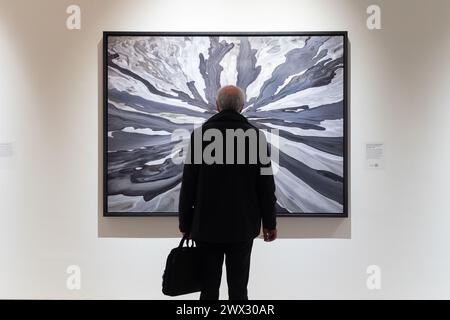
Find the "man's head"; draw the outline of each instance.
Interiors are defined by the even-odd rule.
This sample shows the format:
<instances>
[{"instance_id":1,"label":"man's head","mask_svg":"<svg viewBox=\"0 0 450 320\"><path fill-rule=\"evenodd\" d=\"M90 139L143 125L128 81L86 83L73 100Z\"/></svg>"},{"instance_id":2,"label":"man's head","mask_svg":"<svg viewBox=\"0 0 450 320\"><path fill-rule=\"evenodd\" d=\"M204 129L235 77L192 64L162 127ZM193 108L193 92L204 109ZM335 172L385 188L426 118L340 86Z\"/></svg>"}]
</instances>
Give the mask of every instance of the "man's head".
<instances>
[{"instance_id":1,"label":"man's head","mask_svg":"<svg viewBox=\"0 0 450 320\"><path fill-rule=\"evenodd\" d=\"M223 110L233 110L240 113L242 110L245 102L245 98L244 94L241 89L232 85L228 85L221 88L218 92L216 101L217 109L219 112Z\"/></svg>"}]
</instances>

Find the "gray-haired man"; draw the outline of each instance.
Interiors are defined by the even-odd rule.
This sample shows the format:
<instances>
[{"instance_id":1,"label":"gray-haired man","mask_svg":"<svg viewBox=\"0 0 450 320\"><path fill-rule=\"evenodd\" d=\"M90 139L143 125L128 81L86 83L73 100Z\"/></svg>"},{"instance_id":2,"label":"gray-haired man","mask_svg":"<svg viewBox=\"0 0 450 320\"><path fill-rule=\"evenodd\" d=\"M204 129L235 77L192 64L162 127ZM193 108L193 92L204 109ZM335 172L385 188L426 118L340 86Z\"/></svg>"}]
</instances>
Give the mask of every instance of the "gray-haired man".
<instances>
[{"instance_id":1,"label":"gray-haired man","mask_svg":"<svg viewBox=\"0 0 450 320\"><path fill-rule=\"evenodd\" d=\"M250 259L253 239L259 235L262 221L264 241L273 241L277 238L275 207L276 199L273 175L261 174L262 167L270 168L270 157L268 163L262 163L259 156L255 163L252 152L267 151L264 136L240 113L245 103L245 96L239 88L234 86L226 86L219 90L216 103L218 112L201 126L201 134L213 131L222 133L222 145L212 139L194 139L195 133L191 137L190 149L184 168L179 205L179 228L182 233L187 233L203 250L203 288L199 299L218 300L224 257L226 262L229 300L248 300L247 287L249 276ZM234 143L238 136L226 134L231 131L244 133L244 149ZM200 162L194 160L200 151L200 156L207 154L213 158L212 162L202 158ZM257 137L258 141L250 141L249 137ZM211 145L215 142L215 150L211 153ZM225 148L232 144L234 149Z\"/></svg>"}]
</instances>

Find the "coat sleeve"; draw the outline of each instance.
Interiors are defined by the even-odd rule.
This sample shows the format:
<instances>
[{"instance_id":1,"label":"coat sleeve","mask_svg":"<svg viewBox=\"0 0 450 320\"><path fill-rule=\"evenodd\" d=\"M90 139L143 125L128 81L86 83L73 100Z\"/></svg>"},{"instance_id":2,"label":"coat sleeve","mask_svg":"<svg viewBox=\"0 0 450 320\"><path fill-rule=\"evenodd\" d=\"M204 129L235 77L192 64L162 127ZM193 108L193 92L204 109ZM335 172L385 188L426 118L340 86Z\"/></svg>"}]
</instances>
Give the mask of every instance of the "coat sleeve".
<instances>
[{"instance_id":1,"label":"coat sleeve","mask_svg":"<svg viewBox=\"0 0 450 320\"><path fill-rule=\"evenodd\" d=\"M195 204L196 198L196 194L198 179L198 164L194 164L193 159L193 137L191 134L191 139L189 145L185 163L183 168L183 172L180 192L179 201L179 230L182 232L190 232L191 230Z\"/></svg>"},{"instance_id":2,"label":"coat sleeve","mask_svg":"<svg viewBox=\"0 0 450 320\"><path fill-rule=\"evenodd\" d=\"M257 189L263 227L267 229L272 230L276 228L276 209L275 205L277 200L275 194L275 185L271 161L266 164L259 162L259 169L257 181ZM260 139L262 139L262 143L259 144L260 147L264 147L267 151L270 157L269 149L264 134L259 134Z\"/></svg>"}]
</instances>

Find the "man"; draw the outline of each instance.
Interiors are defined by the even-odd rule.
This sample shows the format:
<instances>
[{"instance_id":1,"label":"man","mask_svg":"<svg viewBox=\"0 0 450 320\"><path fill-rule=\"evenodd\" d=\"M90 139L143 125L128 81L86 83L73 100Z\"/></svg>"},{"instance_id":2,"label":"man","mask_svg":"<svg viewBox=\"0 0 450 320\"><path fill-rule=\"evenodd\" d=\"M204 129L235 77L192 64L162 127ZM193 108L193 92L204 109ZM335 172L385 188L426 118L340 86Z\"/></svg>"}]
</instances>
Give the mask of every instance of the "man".
<instances>
[{"instance_id":1,"label":"man","mask_svg":"<svg viewBox=\"0 0 450 320\"><path fill-rule=\"evenodd\" d=\"M262 174L262 168L270 169L270 157L264 165L259 156L259 149L268 150L264 135L241 115L245 100L243 92L236 86L225 86L219 90L216 102L218 113L205 122L202 127L195 130L191 137L189 150L184 167L179 203L179 223L180 231L195 240L198 247L203 249L203 288L199 299L218 300L224 257L226 266L229 300L248 300L247 287L249 276L250 259L253 241L260 233L262 219L264 240L268 242L275 240L277 236L275 208L276 199L273 174ZM243 148L239 148L236 136L230 136L230 132L237 135L245 133ZM257 162L251 160L255 152L255 145L259 146ZM213 153L210 148L214 142L216 148ZM258 137L258 141L250 141L250 137ZM208 155L213 157L213 161L205 159ZM196 161L199 154L202 158L200 162ZM233 143L232 149L226 147ZM219 132L223 137L216 137Z\"/></svg>"}]
</instances>

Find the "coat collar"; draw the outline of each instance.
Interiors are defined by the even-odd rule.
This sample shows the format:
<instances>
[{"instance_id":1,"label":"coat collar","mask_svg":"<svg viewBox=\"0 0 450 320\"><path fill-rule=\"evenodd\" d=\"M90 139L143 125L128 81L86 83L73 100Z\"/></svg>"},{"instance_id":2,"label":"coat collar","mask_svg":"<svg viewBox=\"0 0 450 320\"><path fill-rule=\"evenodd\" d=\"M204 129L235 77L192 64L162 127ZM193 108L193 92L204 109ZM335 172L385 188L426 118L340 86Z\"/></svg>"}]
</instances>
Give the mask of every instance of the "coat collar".
<instances>
[{"instance_id":1,"label":"coat collar","mask_svg":"<svg viewBox=\"0 0 450 320\"><path fill-rule=\"evenodd\" d=\"M210 118L205 122L209 123L219 121L236 121L245 122L249 123L245 116L233 110L222 110L221 112L217 113Z\"/></svg>"}]
</instances>

